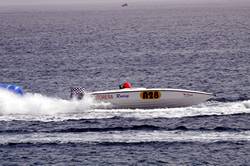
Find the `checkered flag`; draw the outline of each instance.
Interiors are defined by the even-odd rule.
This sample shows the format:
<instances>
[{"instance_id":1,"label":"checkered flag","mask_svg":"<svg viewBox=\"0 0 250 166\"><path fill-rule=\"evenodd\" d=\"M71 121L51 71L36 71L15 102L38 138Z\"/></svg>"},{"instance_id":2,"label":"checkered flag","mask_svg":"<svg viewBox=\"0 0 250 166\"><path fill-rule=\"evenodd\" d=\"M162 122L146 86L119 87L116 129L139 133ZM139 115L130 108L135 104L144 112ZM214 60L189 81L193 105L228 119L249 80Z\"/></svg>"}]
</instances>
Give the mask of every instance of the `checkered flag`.
<instances>
[{"instance_id":1,"label":"checkered flag","mask_svg":"<svg viewBox=\"0 0 250 166\"><path fill-rule=\"evenodd\" d=\"M71 87L70 90L70 98L72 99L73 98L77 98L75 99L81 100L84 96L85 93L85 89L81 87Z\"/></svg>"}]
</instances>

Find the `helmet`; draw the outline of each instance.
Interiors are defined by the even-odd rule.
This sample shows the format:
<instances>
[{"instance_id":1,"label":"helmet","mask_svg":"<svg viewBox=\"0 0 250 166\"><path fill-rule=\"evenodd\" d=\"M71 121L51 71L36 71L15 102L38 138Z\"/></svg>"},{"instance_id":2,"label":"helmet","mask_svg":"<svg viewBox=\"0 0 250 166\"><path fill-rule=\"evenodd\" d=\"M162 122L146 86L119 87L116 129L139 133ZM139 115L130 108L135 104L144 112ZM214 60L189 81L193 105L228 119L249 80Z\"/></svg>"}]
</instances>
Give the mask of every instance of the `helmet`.
<instances>
[{"instance_id":1,"label":"helmet","mask_svg":"<svg viewBox=\"0 0 250 166\"><path fill-rule=\"evenodd\" d=\"M122 84L122 88L132 88L132 86L130 82L127 81Z\"/></svg>"}]
</instances>

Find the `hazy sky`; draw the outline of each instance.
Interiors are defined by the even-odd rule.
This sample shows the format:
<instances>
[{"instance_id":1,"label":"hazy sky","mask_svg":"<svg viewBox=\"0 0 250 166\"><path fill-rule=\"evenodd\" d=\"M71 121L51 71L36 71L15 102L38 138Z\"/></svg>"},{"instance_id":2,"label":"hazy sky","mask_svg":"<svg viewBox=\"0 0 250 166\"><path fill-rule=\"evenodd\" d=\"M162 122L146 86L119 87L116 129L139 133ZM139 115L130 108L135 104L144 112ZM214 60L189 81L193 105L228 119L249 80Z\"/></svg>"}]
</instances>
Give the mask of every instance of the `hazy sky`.
<instances>
[{"instance_id":1,"label":"hazy sky","mask_svg":"<svg viewBox=\"0 0 250 166\"><path fill-rule=\"evenodd\" d=\"M0 0L0 6L21 6L48 5L77 5L75 4L84 5L114 5L116 6L126 2L132 6L134 5L147 4L151 4L153 5L158 3L159 2L163 3L176 4L207 4L205 3L212 4L210 3L219 4L227 3L225 4L232 3L238 4L241 3L250 2L250 0Z\"/></svg>"},{"instance_id":2,"label":"hazy sky","mask_svg":"<svg viewBox=\"0 0 250 166\"><path fill-rule=\"evenodd\" d=\"M155 2L160 1L164 2L177 3L192 3L213 2L219 2L217 3L224 2L231 2L236 1L234 2L245 1L250 1L250 0L0 0L0 5L21 5L47 4L89 4L108 3L122 3L126 2L131 3L135 2L138 3L138 2L145 3Z\"/></svg>"}]
</instances>

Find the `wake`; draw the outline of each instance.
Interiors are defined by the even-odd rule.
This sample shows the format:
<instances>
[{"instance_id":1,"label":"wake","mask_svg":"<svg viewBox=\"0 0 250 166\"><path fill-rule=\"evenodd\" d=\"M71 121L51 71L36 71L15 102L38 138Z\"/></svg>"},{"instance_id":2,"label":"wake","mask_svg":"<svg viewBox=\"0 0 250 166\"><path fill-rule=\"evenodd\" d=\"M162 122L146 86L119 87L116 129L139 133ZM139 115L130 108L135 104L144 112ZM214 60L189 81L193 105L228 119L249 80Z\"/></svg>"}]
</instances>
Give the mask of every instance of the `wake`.
<instances>
[{"instance_id":1,"label":"wake","mask_svg":"<svg viewBox=\"0 0 250 166\"><path fill-rule=\"evenodd\" d=\"M113 131L111 132L96 132L74 133L40 133L18 134L14 134L4 135L0 137L0 145L25 144L57 144L80 143L88 143L86 144L99 143L111 144L120 143L143 143L170 142L174 143L179 142L199 142L206 143L225 142L229 142L250 141L250 131L238 132L211 132L189 131L178 131L180 132L172 131L122 131L124 132L118 131Z\"/></svg>"},{"instance_id":2,"label":"wake","mask_svg":"<svg viewBox=\"0 0 250 166\"><path fill-rule=\"evenodd\" d=\"M48 97L40 94L36 94L28 93L23 96L20 96L10 92L3 90L0 89L0 116L3 115L53 115L65 113L79 113L89 109L93 107L97 107L101 105L105 107L105 104L101 103L96 103L93 98L89 96L85 96L84 100L67 100L59 98L53 97Z\"/></svg>"},{"instance_id":3,"label":"wake","mask_svg":"<svg viewBox=\"0 0 250 166\"><path fill-rule=\"evenodd\" d=\"M244 113L250 113L250 100L234 102L227 102L229 103L213 101L190 107L176 108L150 109L95 109L101 107L108 107L110 104L101 103L97 103L93 98L89 96L85 96L83 100L67 100L59 98L54 97L50 97L39 94L34 94L30 93L26 94L22 97L9 92L4 90L0 90L0 120L5 121L15 120L36 121L60 121L72 119L104 119L116 117L129 118L143 119L162 118L176 118L197 116L216 115L226 115Z\"/></svg>"}]
</instances>

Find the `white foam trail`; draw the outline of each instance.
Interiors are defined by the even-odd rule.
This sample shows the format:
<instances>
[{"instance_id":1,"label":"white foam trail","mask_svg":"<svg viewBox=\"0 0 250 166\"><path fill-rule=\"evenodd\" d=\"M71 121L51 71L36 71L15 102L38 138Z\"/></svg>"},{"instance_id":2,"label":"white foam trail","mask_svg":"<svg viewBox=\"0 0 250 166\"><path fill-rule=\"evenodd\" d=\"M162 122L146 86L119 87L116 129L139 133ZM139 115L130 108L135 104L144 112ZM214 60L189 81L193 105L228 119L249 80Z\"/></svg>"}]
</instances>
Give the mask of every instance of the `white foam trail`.
<instances>
[{"instance_id":1,"label":"white foam trail","mask_svg":"<svg viewBox=\"0 0 250 166\"><path fill-rule=\"evenodd\" d=\"M54 115L66 113L72 114L73 113L79 113L92 107L96 107L101 103L96 103L93 98L89 96L85 96L83 100L66 100L58 98L44 96L40 94L34 94L28 93L23 96L20 96L8 91L0 89L0 115Z\"/></svg>"},{"instance_id":2,"label":"white foam trail","mask_svg":"<svg viewBox=\"0 0 250 166\"><path fill-rule=\"evenodd\" d=\"M136 118L141 119L162 118L174 118L195 116L206 115L223 115L243 113L250 113L250 100L246 101L232 102L225 103L217 102L209 102L199 105L191 107L179 108L151 109L92 109L100 106L99 104L103 106L108 106L103 103L96 103L91 97L87 96L83 100L79 101L75 100L66 100L58 98L47 97L40 94L27 94L22 97L6 91L0 90L0 120L8 121L13 120L24 120L31 121L35 120L40 121L59 121L71 119L102 119L116 117Z\"/></svg>"},{"instance_id":3,"label":"white foam trail","mask_svg":"<svg viewBox=\"0 0 250 166\"><path fill-rule=\"evenodd\" d=\"M154 142L204 142L206 143L224 141L231 141L229 142L236 141L234 142L243 141L250 141L250 131L238 132L216 132L210 131L212 132L192 131L121 131L115 131L111 132L95 132L73 133L42 133L20 134L0 134L0 144L17 143L35 143L33 144L40 143L101 143L105 142L116 143L133 143Z\"/></svg>"}]
</instances>

